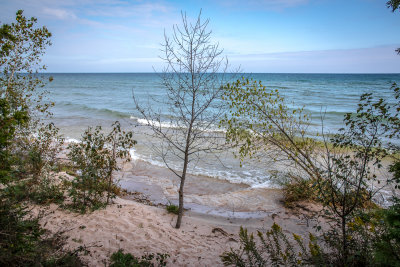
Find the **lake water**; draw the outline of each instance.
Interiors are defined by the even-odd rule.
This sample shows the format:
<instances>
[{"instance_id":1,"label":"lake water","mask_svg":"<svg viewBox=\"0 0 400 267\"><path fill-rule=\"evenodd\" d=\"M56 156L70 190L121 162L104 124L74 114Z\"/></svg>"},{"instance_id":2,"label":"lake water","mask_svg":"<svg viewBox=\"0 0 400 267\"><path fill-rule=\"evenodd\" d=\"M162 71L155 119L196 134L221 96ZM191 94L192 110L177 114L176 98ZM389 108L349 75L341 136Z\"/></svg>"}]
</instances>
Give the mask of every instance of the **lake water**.
<instances>
[{"instance_id":1,"label":"lake water","mask_svg":"<svg viewBox=\"0 0 400 267\"><path fill-rule=\"evenodd\" d=\"M167 93L162 86L160 78L157 74L147 73L110 73L88 74L84 73L70 74L58 74L44 74L55 79L44 88L49 92L48 98L55 103L53 120L68 139L77 139L87 126L101 125L106 128L110 126L113 121L118 120L126 127L134 131L138 143L133 154L135 159L144 161L151 165L163 166L161 159L150 147L155 142L145 135L147 130L140 126L142 117L135 107L132 97L133 91L140 103L152 103L150 98L163 99ZM293 107L305 107L305 111L311 114L313 127L312 131L319 129L321 114L325 114L324 123L325 131L333 132L342 127L343 114L356 111L359 96L363 93L372 92L379 97L387 98L391 93L391 86L393 82L400 82L400 74L246 74L246 76L262 81L268 88L279 90ZM268 188L278 186L275 182L271 180L271 169L256 161L248 161L240 168L238 160L233 157L231 153L226 152L221 161L211 160L199 161L188 170L194 175L202 175L235 183L243 183L255 188L262 187ZM171 115L167 106L157 104L157 107L165 118ZM179 168L181 162L176 162L175 167Z\"/></svg>"}]
</instances>

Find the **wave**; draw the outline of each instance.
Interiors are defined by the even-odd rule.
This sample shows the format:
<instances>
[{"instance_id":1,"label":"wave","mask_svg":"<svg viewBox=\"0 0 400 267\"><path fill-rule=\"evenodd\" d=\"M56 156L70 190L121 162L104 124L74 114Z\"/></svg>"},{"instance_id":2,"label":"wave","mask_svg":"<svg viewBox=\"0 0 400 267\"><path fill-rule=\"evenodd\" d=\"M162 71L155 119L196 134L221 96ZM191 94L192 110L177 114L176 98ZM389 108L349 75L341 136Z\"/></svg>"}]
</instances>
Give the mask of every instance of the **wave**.
<instances>
[{"instance_id":1,"label":"wave","mask_svg":"<svg viewBox=\"0 0 400 267\"><path fill-rule=\"evenodd\" d=\"M123 118L129 118L129 113L127 113L110 109L106 108L100 108L90 107L86 105L82 104L68 103L62 103L62 105L68 108L73 109L73 111L80 111L78 110L85 111L89 111L90 113L94 113L99 115L103 115L112 117Z\"/></svg>"},{"instance_id":2,"label":"wave","mask_svg":"<svg viewBox=\"0 0 400 267\"><path fill-rule=\"evenodd\" d=\"M271 176L262 174L258 171L253 170L253 172L247 171L234 172L225 170L221 170L200 167L188 168L188 174L199 176L204 176L212 178L226 181L230 183L237 184L244 184L248 185L252 188L280 188L280 186L271 179ZM155 159L150 156L146 156L138 154L135 149L130 149L130 155L133 162L138 161L143 161L158 167L167 168L166 164L159 160ZM178 171L182 168L177 164L168 164L173 169Z\"/></svg>"},{"instance_id":3,"label":"wave","mask_svg":"<svg viewBox=\"0 0 400 267\"><path fill-rule=\"evenodd\" d=\"M148 120L140 118L134 116L130 116L130 119L135 120L140 124L143 125L150 126L154 126L164 128L179 128L178 124L176 124L168 122L163 122L151 120L148 121Z\"/></svg>"},{"instance_id":4,"label":"wave","mask_svg":"<svg viewBox=\"0 0 400 267\"><path fill-rule=\"evenodd\" d=\"M182 126L177 124L177 123L172 122L160 121L148 120L141 118L136 117L134 116L130 116L130 119L137 121L139 124L147 126L154 126L164 128L173 128L175 129L182 128ZM221 128L215 125L211 125L208 127L199 127L198 129L205 132L218 132L225 133L226 129ZM207 125L207 122L202 122L199 124Z\"/></svg>"},{"instance_id":5,"label":"wave","mask_svg":"<svg viewBox=\"0 0 400 267\"><path fill-rule=\"evenodd\" d=\"M67 144L70 143L80 143L82 142L78 140L73 138L66 138L65 141Z\"/></svg>"}]
</instances>

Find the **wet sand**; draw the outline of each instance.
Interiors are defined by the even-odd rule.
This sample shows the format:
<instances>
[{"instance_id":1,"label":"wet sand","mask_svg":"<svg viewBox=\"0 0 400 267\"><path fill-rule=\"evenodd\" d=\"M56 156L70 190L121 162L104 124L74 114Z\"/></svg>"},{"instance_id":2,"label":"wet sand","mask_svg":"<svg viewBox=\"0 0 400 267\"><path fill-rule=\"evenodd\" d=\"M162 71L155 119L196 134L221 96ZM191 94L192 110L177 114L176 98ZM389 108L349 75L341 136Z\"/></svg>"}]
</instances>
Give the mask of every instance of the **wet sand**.
<instances>
[{"instance_id":1,"label":"wet sand","mask_svg":"<svg viewBox=\"0 0 400 267\"><path fill-rule=\"evenodd\" d=\"M188 174L184 189L184 206L191 211L200 213L217 215L227 217L233 214L244 218L257 216L266 212L270 212L282 207L281 203L282 195L279 189L274 189L252 188L245 184L237 184L226 181L205 176ZM125 163L122 171L116 175L116 179L121 186L129 192L139 192L147 196L149 200L156 204L166 204L170 203L177 204L178 196L179 180L177 176L165 168L152 165L142 160L135 160L137 161Z\"/></svg>"}]
</instances>

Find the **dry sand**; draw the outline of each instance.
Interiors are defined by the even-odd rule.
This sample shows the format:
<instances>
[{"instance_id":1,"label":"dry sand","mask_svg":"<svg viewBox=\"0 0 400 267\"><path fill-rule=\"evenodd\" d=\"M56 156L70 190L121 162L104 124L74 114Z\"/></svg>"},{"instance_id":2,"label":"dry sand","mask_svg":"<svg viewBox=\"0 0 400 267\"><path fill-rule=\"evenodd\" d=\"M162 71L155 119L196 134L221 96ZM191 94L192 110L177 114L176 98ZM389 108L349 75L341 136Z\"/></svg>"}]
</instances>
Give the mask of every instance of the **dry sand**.
<instances>
[{"instance_id":1,"label":"dry sand","mask_svg":"<svg viewBox=\"0 0 400 267\"><path fill-rule=\"evenodd\" d=\"M146 253L167 253L171 255L168 261L168 266L222 266L219 255L233 247L237 249L239 245L237 235L240 225L247 227L251 231L268 229L274 220L290 232L305 233L311 229L311 225L307 225L307 219L302 216L297 216L282 209L262 218L246 218L224 217L186 212L181 229L174 229L175 216L167 213L164 208L145 205L131 200L117 198L113 204L104 209L82 215L59 209L55 204L46 208L47 215L41 220L41 224L51 232L66 231L68 249L75 249L83 245L89 247L90 254L81 256L89 266L107 266L111 254L121 248L126 252L129 252L136 256L140 256Z\"/></svg>"}]
</instances>

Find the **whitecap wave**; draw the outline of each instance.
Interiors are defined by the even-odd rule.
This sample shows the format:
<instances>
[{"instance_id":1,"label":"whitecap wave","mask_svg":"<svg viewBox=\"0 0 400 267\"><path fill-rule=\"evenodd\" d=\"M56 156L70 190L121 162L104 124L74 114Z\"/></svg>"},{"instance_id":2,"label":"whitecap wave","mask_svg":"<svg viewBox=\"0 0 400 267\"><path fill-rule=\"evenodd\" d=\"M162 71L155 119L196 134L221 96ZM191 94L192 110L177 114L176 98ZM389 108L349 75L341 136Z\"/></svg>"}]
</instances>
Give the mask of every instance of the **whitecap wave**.
<instances>
[{"instance_id":1,"label":"whitecap wave","mask_svg":"<svg viewBox=\"0 0 400 267\"><path fill-rule=\"evenodd\" d=\"M129 119L136 120L139 124L149 126L154 126L164 128L176 128L174 129L182 128L183 126L173 122L157 121L153 120L149 120L132 116L131 115ZM218 132L225 133L226 129L221 128L215 125L211 125L207 127L198 127L199 130L206 132ZM206 125L209 123L204 122L199 124Z\"/></svg>"},{"instance_id":2,"label":"whitecap wave","mask_svg":"<svg viewBox=\"0 0 400 267\"><path fill-rule=\"evenodd\" d=\"M82 142L78 140L73 138L66 138L65 141L67 144L70 143L80 143Z\"/></svg>"},{"instance_id":3,"label":"whitecap wave","mask_svg":"<svg viewBox=\"0 0 400 267\"><path fill-rule=\"evenodd\" d=\"M230 183L239 184L246 184L253 188L279 188L279 186L270 180L270 176L262 174L257 171L249 172L251 171L246 171L234 172L226 170L220 170L200 167L196 166L196 167L188 169L188 173L192 175L200 176L204 176L212 178L226 181ZM140 160L148 163L154 166L165 168L167 167L165 163L160 160L154 158L150 156L139 155L134 148L129 151L133 162ZM180 171L181 167L177 164L168 164L172 169Z\"/></svg>"}]
</instances>

